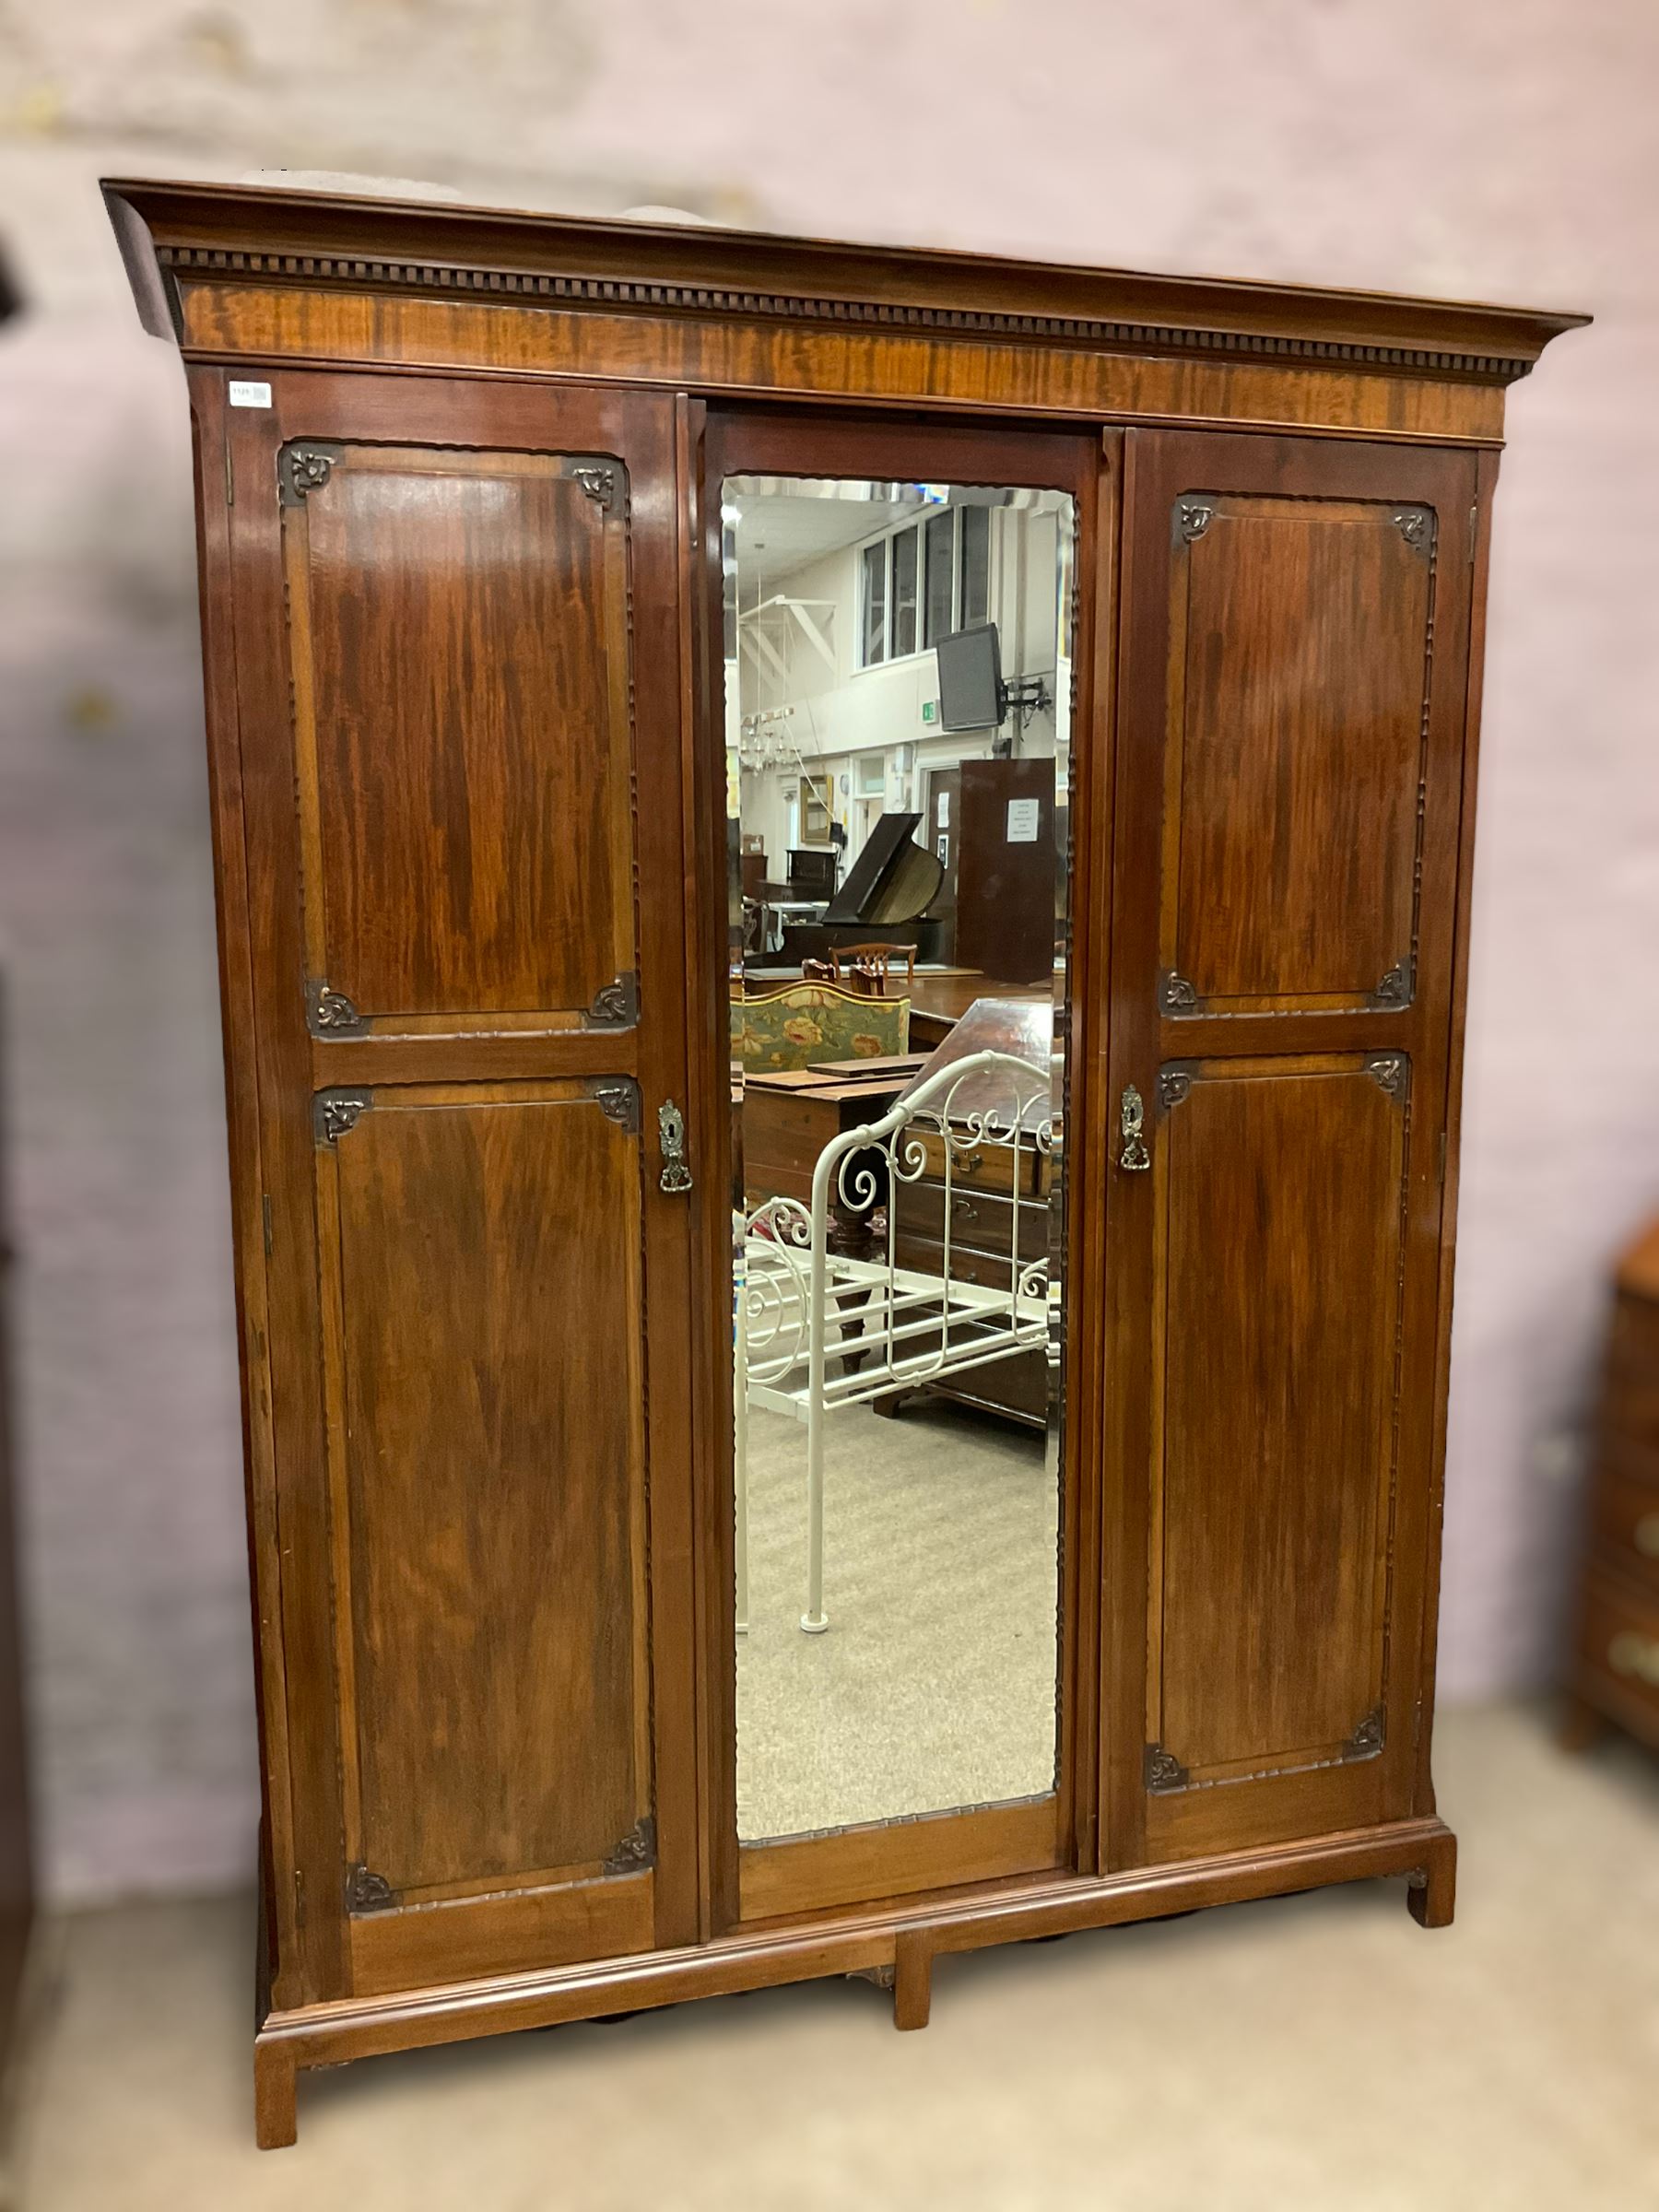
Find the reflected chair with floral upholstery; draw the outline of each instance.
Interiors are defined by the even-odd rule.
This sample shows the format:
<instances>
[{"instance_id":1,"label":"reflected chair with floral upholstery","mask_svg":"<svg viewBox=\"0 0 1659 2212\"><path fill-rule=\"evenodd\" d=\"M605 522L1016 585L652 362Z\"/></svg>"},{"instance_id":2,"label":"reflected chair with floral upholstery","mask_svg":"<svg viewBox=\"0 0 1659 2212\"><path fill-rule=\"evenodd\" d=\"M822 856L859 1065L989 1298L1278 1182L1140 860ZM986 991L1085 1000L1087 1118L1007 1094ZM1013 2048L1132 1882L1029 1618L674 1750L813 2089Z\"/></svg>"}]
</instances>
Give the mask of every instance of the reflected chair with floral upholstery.
<instances>
[{"instance_id":1,"label":"reflected chair with floral upholstery","mask_svg":"<svg viewBox=\"0 0 1659 2212\"><path fill-rule=\"evenodd\" d=\"M758 1072L801 1070L817 1064L901 1054L908 1051L910 998L883 999L858 994L829 982L795 982L757 997L732 1000L731 1008L732 1055L745 1069Z\"/></svg>"}]
</instances>

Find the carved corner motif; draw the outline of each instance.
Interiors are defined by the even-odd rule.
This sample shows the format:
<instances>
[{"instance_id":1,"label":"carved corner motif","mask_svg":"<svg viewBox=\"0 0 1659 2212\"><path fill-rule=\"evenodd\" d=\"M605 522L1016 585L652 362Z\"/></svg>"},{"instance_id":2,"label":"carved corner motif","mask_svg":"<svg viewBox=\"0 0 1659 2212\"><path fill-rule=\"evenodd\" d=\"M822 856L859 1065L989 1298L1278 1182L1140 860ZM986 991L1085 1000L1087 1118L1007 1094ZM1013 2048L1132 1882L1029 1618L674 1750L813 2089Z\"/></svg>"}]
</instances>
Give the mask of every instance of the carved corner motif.
<instances>
[{"instance_id":1,"label":"carved corner motif","mask_svg":"<svg viewBox=\"0 0 1659 2212\"><path fill-rule=\"evenodd\" d=\"M1175 512L1176 529L1182 542L1191 543L1203 535L1214 519L1214 506L1203 501L1183 499L1177 502Z\"/></svg>"},{"instance_id":2,"label":"carved corner motif","mask_svg":"<svg viewBox=\"0 0 1659 2212\"><path fill-rule=\"evenodd\" d=\"M630 1079L606 1083L596 1085L591 1093L606 1117L629 1135L639 1135L641 1128L641 1098L638 1085Z\"/></svg>"},{"instance_id":3,"label":"carved corner motif","mask_svg":"<svg viewBox=\"0 0 1659 2212\"><path fill-rule=\"evenodd\" d=\"M1196 1011L1198 996L1194 984L1172 970L1164 973L1159 985L1160 1004L1166 1012L1178 1015Z\"/></svg>"},{"instance_id":4,"label":"carved corner motif","mask_svg":"<svg viewBox=\"0 0 1659 2212\"><path fill-rule=\"evenodd\" d=\"M1190 1094L1193 1077L1187 1070L1177 1068L1165 1068L1159 1072L1158 1082L1159 1103L1168 1112L1183 1101Z\"/></svg>"},{"instance_id":5,"label":"carved corner motif","mask_svg":"<svg viewBox=\"0 0 1659 2212\"><path fill-rule=\"evenodd\" d=\"M1406 544L1415 551L1425 555L1430 550L1433 541L1433 515L1431 510L1421 508L1406 508L1395 512L1391 518Z\"/></svg>"},{"instance_id":6,"label":"carved corner motif","mask_svg":"<svg viewBox=\"0 0 1659 2212\"><path fill-rule=\"evenodd\" d=\"M385 1878L359 1863L347 1868L345 1888L346 1907L348 1913L360 1914L394 1909L399 1900Z\"/></svg>"},{"instance_id":7,"label":"carved corner motif","mask_svg":"<svg viewBox=\"0 0 1659 2212\"><path fill-rule=\"evenodd\" d=\"M576 467L571 473L574 480L587 496L605 512L610 512L615 500L617 473L614 467L594 465Z\"/></svg>"},{"instance_id":8,"label":"carved corner motif","mask_svg":"<svg viewBox=\"0 0 1659 2212\"><path fill-rule=\"evenodd\" d=\"M1144 1765L1145 1785L1149 1794L1171 1794L1185 1788L1190 1781L1189 1771L1171 1752L1157 1745L1150 1745L1146 1747Z\"/></svg>"},{"instance_id":9,"label":"carved corner motif","mask_svg":"<svg viewBox=\"0 0 1659 2212\"><path fill-rule=\"evenodd\" d=\"M325 487L343 450L337 445L299 441L282 446L276 459L280 507L298 507L303 505L309 492Z\"/></svg>"},{"instance_id":10,"label":"carved corner motif","mask_svg":"<svg viewBox=\"0 0 1659 2212\"><path fill-rule=\"evenodd\" d=\"M1385 1737L1384 1709L1379 1705L1367 1713L1359 1724L1341 1754L1343 1762L1361 1761L1379 1756L1383 1749Z\"/></svg>"},{"instance_id":11,"label":"carved corner motif","mask_svg":"<svg viewBox=\"0 0 1659 2212\"><path fill-rule=\"evenodd\" d=\"M631 971L620 975L595 994L586 1018L588 1026L598 1028L629 1028L637 1024L639 1005L637 978Z\"/></svg>"},{"instance_id":12,"label":"carved corner motif","mask_svg":"<svg viewBox=\"0 0 1659 2212\"><path fill-rule=\"evenodd\" d=\"M1389 1098L1404 1097L1409 1079L1409 1063L1403 1054L1384 1054L1368 1060L1365 1071Z\"/></svg>"},{"instance_id":13,"label":"carved corner motif","mask_svg":"<svg viewBox=\"0 0 1659 2212\"><path fill-rule=\"evenodd\" d=\"M1414 962L1408 958L1397 962L1382 977L1371 994L1372 1006L1379 1009L1397 1009L1410 1006L1414 989Z\"/></svg>"},{"instance_id":14,"label":"carved corner motif","mask_svg":"<svg viewBox=\"0 0 1659 2212\"><path fill-rule=\"evenodd\" d=\"M359 1032L364 1025L353 1002L343 994L334 990L323 980L308 984L307 1007L308 1025L314 1035L325 1035Z\"/></svg>"},{"instance_id":15,"label":"carved corner motif","mask_svg":"<svg viewBox=\"0 0 1659 2212\"><path fill-rule=\"evenodd\" d=\"M653 1865L655 1858L655 1837L653 1818L648 1815L639 1819L605 1859L602 1871L606 1876L627 1875L639 1872Z\"/></svg>"},{"instance_id":16,"label":"carved corner motif","mask_svg":"<svg viewBox=\"0 0 1659 2212\"><path fill-rule=\"evenodd\" d=\"M371 1094L336 1091L324 1091L317 1094L313 1102L313 1126L317 1141L333 1145L355 1126L361 1114L372 1107L372 1098Z\"/></svg>"}]
</instances>

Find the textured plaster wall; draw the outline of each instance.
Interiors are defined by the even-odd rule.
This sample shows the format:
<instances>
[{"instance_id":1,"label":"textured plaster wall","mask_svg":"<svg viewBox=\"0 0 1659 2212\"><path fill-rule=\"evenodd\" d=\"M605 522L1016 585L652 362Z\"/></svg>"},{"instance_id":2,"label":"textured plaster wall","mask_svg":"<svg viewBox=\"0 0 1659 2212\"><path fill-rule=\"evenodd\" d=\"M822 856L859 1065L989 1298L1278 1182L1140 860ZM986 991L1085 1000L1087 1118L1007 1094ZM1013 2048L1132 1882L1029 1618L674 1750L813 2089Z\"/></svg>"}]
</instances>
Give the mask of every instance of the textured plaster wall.
<instances>
[{"instance_id":1,"label":"textured plaster wall","mask_svg":"<svg viewBox=\"0 0 1659 2212\"><path fill-rule=\"evenodd\" d=\"M1608 1255L1659 1193L1659 778L1653 770L1655 501L1659 12L1637 0L1167 0L1162 7L1035 0L705 0L693 10L653 0L63 0L49 9L0 0L0 231L34 312L0 336L0 937L12 971L15 1176L28 1264L20 1319L26 1531L42 1841L61 1896L241 1879L251 1865L255 1803L185 416L176 360L137 333L92 182L100 169L235 176L266 165L422 178L465 196L595 209L658 200L790 229L1005 248L1080 259L1591 306L1601 319L1513 392L1494 570L1453 1418L1442 1679L1447 1696L1481 1696L1547 1675L1554 1658L1576 1465L1571 1440L1587 1394Z\"/></svg>"}]
</instances>

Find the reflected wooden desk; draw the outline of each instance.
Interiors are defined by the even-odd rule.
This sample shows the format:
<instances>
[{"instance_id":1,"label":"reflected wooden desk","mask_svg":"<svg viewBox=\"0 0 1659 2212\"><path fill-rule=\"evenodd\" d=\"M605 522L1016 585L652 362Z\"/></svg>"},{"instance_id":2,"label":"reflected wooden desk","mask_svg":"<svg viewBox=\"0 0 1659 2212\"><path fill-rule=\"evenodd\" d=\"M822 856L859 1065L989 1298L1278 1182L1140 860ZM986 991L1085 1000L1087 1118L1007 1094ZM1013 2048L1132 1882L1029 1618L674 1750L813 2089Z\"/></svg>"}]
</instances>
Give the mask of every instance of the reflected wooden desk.
<instances>
[{"instance_id":1,"label":"reflected wooden desk","mask_svg":"<svg viewBox=\"0 0 1659 2212\"><path fill-rule=\"evenodd\" d=\"M911 1043L929 1053L943 1042L970 1006L981 998L1048 1003L1053 995L1050 980L1035 983L1006 983L990 978L978 970L954 970L927 976L918 972L910 1021Z\"/></svg>"}]
</instances>

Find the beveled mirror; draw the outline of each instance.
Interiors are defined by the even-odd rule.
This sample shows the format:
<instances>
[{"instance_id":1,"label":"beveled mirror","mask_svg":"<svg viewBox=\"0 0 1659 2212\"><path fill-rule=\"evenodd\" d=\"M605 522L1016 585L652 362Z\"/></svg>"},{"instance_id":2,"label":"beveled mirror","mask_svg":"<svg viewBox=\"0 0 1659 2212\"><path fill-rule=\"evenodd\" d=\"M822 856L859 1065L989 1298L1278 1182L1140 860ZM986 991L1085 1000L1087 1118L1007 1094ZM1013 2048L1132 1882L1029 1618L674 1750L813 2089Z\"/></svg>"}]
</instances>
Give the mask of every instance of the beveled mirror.
<instances>
[{"instance_id":1,"label":"beveled mirror","mask_svg":"<svg viewBox=\"0 0 1659 2212\"><path fill-rule=\"evenodd\" d=\"M736 1812L747 1912L774 1894L764 1872L804 1862L786 1846L841 1841L820 1864L895 1868L882 1832L978 1815L994 1867L1010 1854L1052 1863L1060 1735L1062 1432L1065 1411L1066 913L1075 498L1041 482L922 476L935 457L919 449L913 477L732 469L719 479L724 606L731 1065ZM1006 463L1020 441L981 441Z\"/></svg>"}]
</instances>

